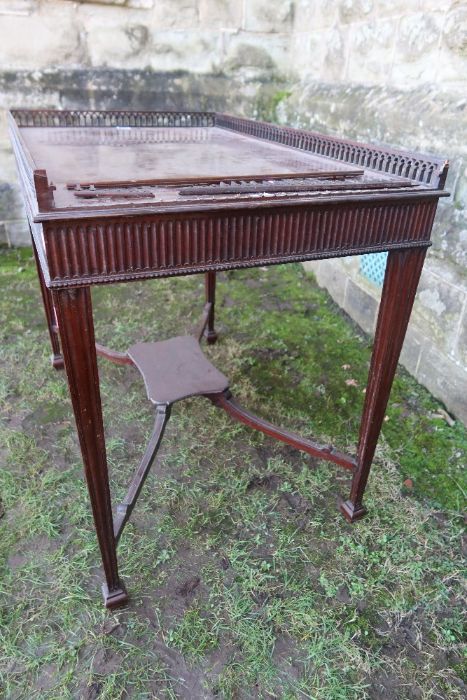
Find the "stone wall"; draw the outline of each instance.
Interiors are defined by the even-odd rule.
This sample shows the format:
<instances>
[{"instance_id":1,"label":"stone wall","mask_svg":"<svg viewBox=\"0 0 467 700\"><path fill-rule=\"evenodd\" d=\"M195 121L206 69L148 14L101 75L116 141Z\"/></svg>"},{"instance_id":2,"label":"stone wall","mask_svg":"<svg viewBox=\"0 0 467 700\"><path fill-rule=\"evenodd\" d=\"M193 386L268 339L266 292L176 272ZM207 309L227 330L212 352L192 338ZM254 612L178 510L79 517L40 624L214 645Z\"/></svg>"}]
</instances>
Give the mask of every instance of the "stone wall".
<instances>
[{"instance_id":1,"label":"stone wall","mask_svg":"<svg viewBox=\"0 0 467 700\"><path fill-rule=\"evenodd\" d=\"M296 2L293 48L297 78L290 95L278 107L278 121L362 140L388 143L396 146L446 156L450 161L450 172L447 185L452 197L441 201L434 228L433 245L428 254L402 356L402 363L458 417L467 423L467 25L467 1L350 0L332 2ZM328 289L334 298L367 332L373 333L381 288L362 276L358 257L324 262L312 265L320 284Z\"/></svg>"},{"instance_id":2,"label":"stone wall","mask_svg":"<svg viewBox=\"0 0 467 700\"><path fill-rule=\"evenodd\" d=\"M215 108L314 129L321 131L449 156L451 167L448 185L453 195L442 203L403 353L403 364L459 417L467 422L467 287L466 282L467 234L467 0L257 0L40 0L0 0L0 238L12 244L26 242L27 233L4 122L4 109L13 106L121 108ZM379 288L361 274L358 258L312 264L319 280L355 320L371 333L374 327Z\"/></svg>"}]
</instances>

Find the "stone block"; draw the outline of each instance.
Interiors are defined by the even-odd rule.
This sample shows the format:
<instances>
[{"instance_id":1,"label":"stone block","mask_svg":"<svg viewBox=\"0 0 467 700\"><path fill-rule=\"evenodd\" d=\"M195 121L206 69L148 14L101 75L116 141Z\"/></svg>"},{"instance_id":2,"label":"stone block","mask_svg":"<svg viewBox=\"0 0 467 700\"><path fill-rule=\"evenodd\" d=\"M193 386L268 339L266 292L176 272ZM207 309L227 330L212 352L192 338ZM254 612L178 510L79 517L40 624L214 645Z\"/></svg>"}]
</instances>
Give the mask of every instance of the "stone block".
<instances>
[{"instance_id":1,"label":"stone block","mask_svg":"<svg viewBox=\"0 0 467 700\"><path fill-rule=\"evenodd\" d=\"M467 7L465 3L454 7L448 12L443 29L442 38L443 43L454 53L467 58Z\"/></svg>"},{"instance_id":2,"label":"stone block","mask_svg":"<svg viewBox=\"0 0 467 700\"><path fill-rule=\"evenodd\" d=\"M2 138L2 147L0 147L0 189L4 183L12 184L17 182L17 172L16 165L11 147L9 141L5 143ZM1 130L2 137L8 138L8 132L5 127L5 131Z\"/></svg>"},{"instance_id":3,"label":"stone block","mask_svg":"<svg viewBox=\"0 0 467 700\"><path fill-rule=\"evenodd\" d=\"M356 284L352 279L348 279L343 308L358 325L365 331L370 334L374 332L378 308L379 305L377 300L365 290Z\"/></svg>"},{"instance_id":4,"label":"stone block","mask_svg":"<svg viewBox=\"0 0 467 700\"><path fill-rule=\"evenodd\" d=\"M464 84L461 76L467 75L467 56L463 54L458 54L451 51L442 43L437 58L437 66L435 76L436 84L452 84L460 87Z\"/></svg>"},{"instance_id":5,"label":"stone block","mask_svg":"<svg viewBox=\"0 0 467 700\"><path fill-rule=\"evenodd\" d=\"M145 13L145 22L150 24L157 30L170 29L179 31L184 30L188 30L197 28L201 29L198 8L198 0L157 0L154 4L154 11L150 13Z\"/></svg>"},{"instance_id":6,"label":"stone block","mask_svg":"<svg viewBox=\"0 0 467 700\"><path fill-rule=\"evenodd\" d=\"M425 271L437 276L439 278L444 282L461 289L465 286L465 277L464 270L460 267L452 263L448 260L441 259L430 250L429 249L424 268Z\"/></svg>"},{"instance_id":7,"label":"stone block","mask_svg":"<svg viewBox=\"0 0 467 700\"><path fill-rule=\"evenodd\" d=\"M78 0L79 3L84 5L115 6L125 8L149 9L154 6L154 0Z\"/></svg>"},{"instance_id":8,"label":"stone block","mask_svg":"<svg viewBox=\"0 0 467 700\"><path fill-rule=\"evenodd\" d=\"M209 73L218 69L221 44L221 39L217 31L191 32L187 37L184 32L174 32L157 32L152 35L151 47L148 55L148 63L154 71L160 72L178 70L192 71L196 73Z\"/></svg>"},{"instance_id":9,"label":"stone block","mask_svg":"<svg viewBox=\"0 0 467 700\"><path fill-rule=\"evenodd\" d=\"M313 262L307 264L314 273L319 285L327 290L338 305L344 307L345 292L347 281L347 277L338 260L320 260L317 263Z\"/></svg>"},{"instance_id":10,"label":"stone block","mask_svg":"<svg viewBox=\"0 0 467 700\"><path fill-rule=\"evenodd\" d=\"M127 0L79 0L80 4L99 5L110 5L108 6L114 5L124 7L127 5Z\"/></svg>"},{"instance_id":11,"label":"stone block","mask_svg":"<svg viewBox=\"0 0 467 700\"><path fill-rule=\"evenodd\" d=\"M128 7L134 8L137 9L150 9L154 7L155 1L156 0L127 0L126 5Z\"/></svg>"},{"instance_id":12,"label":"stone block","mask_svg":"<svg viewBox=\"0 0 467 700\"><path fill-rule=\"evenodd\" d=\"M125 10L111 7L86 5L79 8L78 13L80 21L86 26L86 42L88 58L92 66L106 67L110 65L114 67L125 66L129 68L134 67L149 52L149 31L143 32L142 18L141 13L135 10Z\"/></svg>"},{"instance_id":13,"label":"stone block","mask_svg":"<svg viewBox=\"0 0 467 700\"><path fill-rule=\"evenodd\" d=\"M211 28L211 27L223 29L241 29L243 18L243 3L238 1L233 3L231 0L200 0L199 5L199 15L200 23L203 28Z\"/></svg>"},{"instance_id":14,"label":"stone block","mask_svg":"<svg viewBox=\"0 0 467 700\"><path fill-rule=\"evenodd\" d=\"M336 261L345 273L347 275L355 279L359 276L359 282L361 282L360 265L360 255L352 255L340 258Z\"/></svg>"},{"instance_id":15,"label":"stone block","mask_svg":"<svg viewBox=\"0 0 467 700\"><path fill-rule=\"evenodd\" d=\"M446 16L446 20L443 28L441 42L439 57L437 63L438 68L437 73L437 81L452 81L458 83L462 76L467 76L467 5L463 2L453 2Z\"/></svg>"},{"instance_id":16,"label":"stone block","mask_svg":"<svg viewBox=\"0 0 467 700\"><path fill-rule=\"evenodd\" d=\"M340 22L347 23L359 22L372 12L374 4L374 0L339 0L338 4L339 18Z\"/></svg>"},{"instance_id":17,"label":"stone block","mask_svg":"<svg viewBox=\"0 0 467 700\"><path fill-rule=\"evenodd\" d=\"M244 30L255 32L272 32L283 33L292 30L294 7L294 3L290 0L249 0L245 3Z\"/></svg>"},{"instance_id":18,"label":"stone block","mask_svg":"<svg viewBox=\"0 0 467 700\"><path fill-rule=\"evenodd\" d=\"M467 219L467 165L464 160L461 167L459 175L455 184L455 188L453 194L453 198L454 202L458 209L463 209Z\"/></svg>"},{"instance_id":19,"label":"stone block","mask_svg":"<svg viewBox=\"0 0 467 700\"><path fill-rule=\"evenodd\" d=\"M438 68L438 62L435 60L443 26L444 16L443 12L433 12L429 14L421 13L401 17L394 55L394 63L391 75L391 81L399 86L432 82Z\"/></svg>"},{"instance_id":20,"label":"stone block","mask_svg":"<svg viewBox=\"0 0 467 700\"><path fill-rule=\"evenodd\" d=\"M225 58L221 66L222 71L244 79L268 79L272 76L277 76L286 72L288 64L288 40L286 35L271 34L266 44L261 35L250 34L245 31L225 36Z\"/></svg>"},{"instance_id":21,"label":"stone block","mask_svg":"<svg viewBox=\"0 0 467 700\"><path fill-rule=\"evenodd\" d=\"M3 69L30 67L37 70L47 66L65 62L79 63L85 59L82 48L80 32L74 19L75 11L72 3L41 3L38 11L26 16L5 15L1 19L0 64Z\"/></svg>"},{"instance_id":22,"label":"stone block","mask_svg":"<svg viewBox=\"0 0 467 700\"><path fill-rule=\"evenodd\" d=\"M23 203L19 187L15 179L10 182L0 182L0 220L4 221L8 220L21 219L24 215L25 217Z\"/></svg>"},{"instance_id":23,"label":"stone block","mask_svg":"<svg viewBox=\"0 0 467 700\"><path fill-rule=\"evenodd\" d=\"M38 6L38 0L3 0L0 4L0 15L11 15L22 16L31 14Z\"/></svg>"},{"instance_id":24,"label":"stone block","mask_svg":"<svg viewBox=\"0 0 467 700\"><path fill-rule=\"evenodd\" d=\"M127 10L123 13L113 9L104 22L102 11L109 8L92 8L93 12L86 16L88 54L93 66L111 66L115 68L137 69L142 65L158 72L185 70L200 73L210 72L216 67L220 52L220 37L217 31L181 30L161 29L157 21L145 22L141 14L135 10Z\"/></svg>"},{"instance_id":25,"label":"stone block","mask_svg":"<svg viewBox=\"0 0 467 700\"><path fill-rule=\"evenodd\" d=\"M291 62L291 68L303 78L308 80L337 81L342 81L345 73L348 39L347 29L336 26L327 30L313 30L308 33L298 33L294 35L292 44L293 58Z\"/></svg>"},{"instance_id":26,"label":"stone block","mask_svg":"<svg viewBox=\"0 0 467 700\"><path fill-rule=\"evenodd\" d=\"M466 298L465 288L448 283L441 277L433 273L428 264L423 270L417 294L413 315L419 325L423 325L424 332L431 340L436 347L447 355L454 355L457 339L460 318Z\"/></svg>"},{"instance_id":27,"label":"stone block","mask_svg":"<svg viewBox=\"0 0 467 700\"><path fill-rule=\"evenodd\" d=\"M106 51L112 56L118 56L118 44L128 27L137 26L145 28L148 37L154 33L171 30L185 34L185 39L189 44L191 32L200 30L197 0L158 0L153 9L142 8L138 9L132 6L114 7L97 4L80 5L77 9L77 15L80 22L86 29L86 42L93 65L103 65L99 62ZM124 35L122 48L126 55L130 48ZM108 59L104 65L120 66L121 62L114 63ZM113 31L118 41L112 42L108 32ZM146 66L144 57L136 67ZM106 46L99 47L100 39Z\"/></svg>"},{"instance_id":28,"label":"stone block","mask_svg":"<svg viewBox=\"0 0 467 700\"><path fill-rule=\"evenodd\" d=\"M463 310L462 315L460 319L458 335L457 345L455 353L456 360L460 362L463 367L467 369L467 303Z\"/></svg>"},{"instance_id":29,"label":"stone block","mask_svg":"<svg viewBox=\"0 0 467 700\"><path fill-rule=\"evenodd\" d=\"M417 371L424 341L423 337L418 333L413 323L409 323L409 325L402 349L399 362L407 369L409 373L415 376Z\"/></svg>"},{"instance_id":30,"label":"stone block","mask_svg":"<svg viewBox=\"0 0 467 700\"><path fill-rule=\"evenodd\" d=\"M411 13L424 9L422 5L427 0L410 0L409 4L406 0L374 0L372 4L372 8L371 12L367 12L366 16L361 18L366 20L367 18L372 17L376 19L383 19L391 17L395 18L405 16ZM448 0L438 0L437 7L431 9L441 9L441 5Z\"/></svg>"},{"instance_id":31,"label":"stone block","mask_svg":"<svg viewBox=\"0 0 467 700\"><path fill-rule=\"evenodd\" d=\"M365 84L384 83L390 74L397 30L398 19L389 19L381 21L375 21L360 23L352 27L349 40L349 56L347 67L346 78L352 82Z\"/></svg>"},{"instance_id":32,"label":"stone block","mask_svg":"<svg viewBox=\"0 0 467 700\"><path fill-rule=\"evenodd\" d=\"M4 222L6 233L7 244L14 247L19 247L31 245L30 233L25 213L24 211L23 214L24 218L14 221L8 221Z\"/></svg>"},{"instance_id":33,"label":"stone block","mask_svg":"<svg viewBox=\"0 0 467 700\"><path fill-rule=\"evenodd\" d=\"M467 424L467 371L465 367L461 366L441 352L435 346L424 345L420 359L418 371L416 377L433 395L444 403L448 411L452 412L458 419Z\"/></svg>"},{"instance_id":34,"label":"stone block","mask_svg":"<svg viewBox=\"0 0 467 700\"><path fill-rule=\"evenodd\" d=\"M331 28L335 24L337 16L337 3L333 0L296 0L294 14L294 32L304 32L315 31L318 29L326 29Z\"/></svg>"},{"instance_id":35,"label":"stone block","mask_svg":"<svg viewBox=\"0 0 467 700\"><path fill-rule=\"evenodd\" d=\"M429 13L433 11L447 11L458 4L462 4L465 0L414 0L414 6L419 5L419 10L424 12Z\"/></svg>"}]
</instances>

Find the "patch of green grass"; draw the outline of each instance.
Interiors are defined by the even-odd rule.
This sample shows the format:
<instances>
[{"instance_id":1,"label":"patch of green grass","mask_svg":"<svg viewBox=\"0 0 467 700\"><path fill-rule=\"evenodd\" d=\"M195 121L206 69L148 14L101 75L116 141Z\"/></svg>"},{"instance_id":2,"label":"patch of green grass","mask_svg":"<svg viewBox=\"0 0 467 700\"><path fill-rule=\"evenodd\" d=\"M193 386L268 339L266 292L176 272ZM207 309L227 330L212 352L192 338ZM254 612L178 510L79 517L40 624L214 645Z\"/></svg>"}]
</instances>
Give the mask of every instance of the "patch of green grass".
<instances>
[{"instance_id":1,"label":"patch of green grass","mask_svg":"<svg viewBox=\"0 0 467 700\"><path fill-rule=\"evenodd\" d=\"M352 527L346 523L336 510L336 493L347 494L349 475L240 425L200 398L175 405L161 452L119 545L120 569L132 597L128 608L112 613L104 611L99 594L101 570L64 374L50 369L47 338L31 251L0 251L0 363L0 487L6 515L0 520L0 696L10 699L134 698L270 698L326 700L441 698L460 700L465 695L463 659L463 562L460 549L461 521L458 514L465 485L466 430L458 423L451 428L433 416L439 404L401 369L398 373L366 495L369 517ZM354 451L371 345L301 267L289 266L219 275L217 317L220 342L205 352L232 379L233 392L252 410L319 440ZM202 302L203 278L195 277L99 288L93 292L97 338L121 351L140 338L155 339L186 332L197 322ZM101 362L100 371L109 462L114 498L122 497L154 420L137 371ZM410 494L402 484L407 476L415 482Z\"/></svg>"},{"instance_id":2,"label":"patch of green grass","mask_svg":"<svg viewBox=\"0 0 467 700\"><path fill-rule=\"evenodd\" d=\"M198 606L187 609L182 619L176 627L169 630L166 636L166 641L169 646L173 646L179 649L183 654L192 659L198 659L203 657L218 645L218 634L212 623L209 615Z\"/></svg>"}]
</instances>

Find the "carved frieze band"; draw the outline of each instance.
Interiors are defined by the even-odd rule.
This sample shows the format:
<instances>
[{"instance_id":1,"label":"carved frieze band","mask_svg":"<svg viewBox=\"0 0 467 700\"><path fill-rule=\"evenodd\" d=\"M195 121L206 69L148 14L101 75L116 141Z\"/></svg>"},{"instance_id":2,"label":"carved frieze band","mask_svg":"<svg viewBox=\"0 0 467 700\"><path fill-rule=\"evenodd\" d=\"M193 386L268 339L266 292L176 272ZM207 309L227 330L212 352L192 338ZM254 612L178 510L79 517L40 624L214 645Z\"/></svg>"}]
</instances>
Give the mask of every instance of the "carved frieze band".
<instances>
[{"instance_id":1,"label":"carved frieze band","mask_svg":"<svg viewBox=\"0 0 467 700\"><path fill-rule=\"evenodd\" d=\"M122 220L78 221L71 224L56 222L43 224L51 281L108 278L122 278L150 271L171 274L218 265L229 267L251 265L258 261L301 259L375 250L379 248L422 244L429 241L436 202L425 201L417 203L355 206L295 208L257 213L236 213L189 216L169 219L162 217L134 217L125 224Z\"/></svg>"}]
</instances>

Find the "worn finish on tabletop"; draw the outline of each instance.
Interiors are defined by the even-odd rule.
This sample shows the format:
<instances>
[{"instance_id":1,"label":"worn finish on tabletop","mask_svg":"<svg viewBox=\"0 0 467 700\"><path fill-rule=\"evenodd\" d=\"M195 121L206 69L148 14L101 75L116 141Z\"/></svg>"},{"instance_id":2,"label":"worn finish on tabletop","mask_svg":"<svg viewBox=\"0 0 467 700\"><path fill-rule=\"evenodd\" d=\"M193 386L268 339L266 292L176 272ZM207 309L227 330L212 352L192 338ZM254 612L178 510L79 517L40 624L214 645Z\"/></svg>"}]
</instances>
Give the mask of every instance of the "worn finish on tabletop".
<instances>
[{"instance_id":1,"label":"worn finish on tabletop","mask_svg":"<svg viewBox=\"0 0 467 700\"><path fill-rule=\"evenodd\" d=\"M15 110L10 116L10 130L32 234L55 367L64 361L81 447L86 478L105 575L104 596L107 607L122 604L128 598L118 572L116 546L160 445L173 402L187 395L202 394L238 421L353 472L350 497L340 505L343 514L351 523L366 513L363 497L423 263L439 198L443 195L448 163L440 159L210 112L159 112ZM389 254L356 456L346 455L330 445L322 445L271 424L235 403L226 379L204 358L194 337L133 346L126 354L95 344L90 293L91 285L204 272L206 301L196 338L217 341L214 324L216 271L387 250ZM157 411L153 435L122 503L113 516L110 499L96 354L120 364L139 364ZM175 361L179 355L192 370L182 377Z\"/></svg>"}]
</instances>

